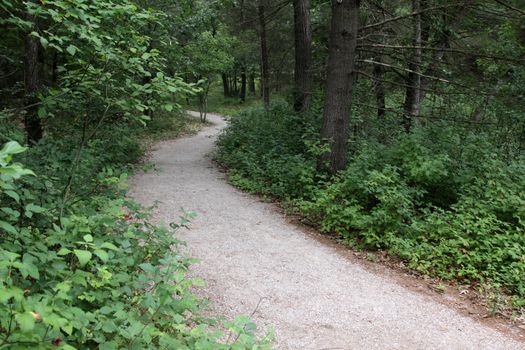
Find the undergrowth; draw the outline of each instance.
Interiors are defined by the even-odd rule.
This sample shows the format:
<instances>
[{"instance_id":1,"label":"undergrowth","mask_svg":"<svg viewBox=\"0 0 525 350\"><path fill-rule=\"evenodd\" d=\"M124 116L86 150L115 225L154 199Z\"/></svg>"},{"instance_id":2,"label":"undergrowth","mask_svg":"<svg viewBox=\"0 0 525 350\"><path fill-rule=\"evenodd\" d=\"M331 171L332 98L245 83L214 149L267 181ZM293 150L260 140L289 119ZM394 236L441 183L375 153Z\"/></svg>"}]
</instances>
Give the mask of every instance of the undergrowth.
<instances>
[{"instance_id":1,"label":"undergrowth","mask_svg":"<svg viewBox=\"0 0 525 350\"><path fill-rule=\"evenodd\" d=\"M187 268L193 261L179 253L180 243L173 234L186 224L187 217L183 216L179 222L163 227L152 223L150 210L142 207L126 196L126 181L132 164L143 155L144 148L140 143L141 134L156 138L170 131L176 134L186 128L185 122L166 119L153 122L150 130L124 123L108 124L79 151L79 132L73 129L61 131L61 125L49 126L50 133L35 146L27 149L14 140L6 143L0 151L0 349L268 349L271 337L259 338L254 335L255 325L246 317L239 317L230 322L202 317L203 302L192 293L193 288L202 286L204 281L186 277ZM22 131L10 126L2 129L2 137L22 141ZM233 334L225 341L225 334ZM174 118L168 115L158 118Z\"/></svg>"},{"instance_id":2,"label":"undergrowth","mask_svg":"<svg viewBox=\"0 0 525 350\"><path fill-rule=\"evenodd\" d=\"M336 233L351 245L373 250L380 249L404 260L409 267L428 275L473 286L481 290L491 290L509 296L507 300L513 308L525 307L525 194L525 161L521 159L506 159L494 141L487 134L439 124L417 129L411 134L398 133L388 142L356 137L351 140L351 153L346 170L331 178L318 170L317 156L324 151L319 142L320 120L315 116L297 116L286 104L275 104L267 114L261 109L251 109L232 118L230 126L220 137L217 159L229 169L230 180L236 185L246 190L278 198L289 204L308 221L324 232Z\"/></svg>"}]
</instances>

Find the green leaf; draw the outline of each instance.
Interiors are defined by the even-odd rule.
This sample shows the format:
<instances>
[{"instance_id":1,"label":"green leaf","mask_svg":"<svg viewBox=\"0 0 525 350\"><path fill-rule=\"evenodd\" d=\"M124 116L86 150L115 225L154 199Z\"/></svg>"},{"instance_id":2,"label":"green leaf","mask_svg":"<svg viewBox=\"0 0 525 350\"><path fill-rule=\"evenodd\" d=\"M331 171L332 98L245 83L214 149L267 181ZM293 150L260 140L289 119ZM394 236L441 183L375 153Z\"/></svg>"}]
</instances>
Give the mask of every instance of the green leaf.
<instances>
[{"instance_id":1,"label":"green leaf","mask_svg":"<svg viewBox=\"0 0 525 350\"><path fill-rule=\"evenodd\" d=\"M84 241L89 242L93 242L93 236L91 234L87 234L83 236Z\"/></svg>"},{"instance_id":2,"label":"green leaf","mask_svg":"<svg viewBox=\"0 0 525 350\"><path fill-rule=\"evenodd\" d=\"M66 255L72 252L70 251L72 250L70 250L66 248L62 247L57 253L57 255L62 256Z\"/></svg>"},{"instance_id":3,"label":"green leaf","mask_svg":"<svg viewBox=\"0 0 525 350\"><path fill-rule=\"evenodd\" d=\"M5 231L6 232L14 235L18 234L18 232L16 228L7 222L3 221L0 220L0 229Z\"/></svg>"},{"instance_id":4,"label":"green leaf","mask_svg":"<svg viewBox=\"0 0 525 350\"><path fill-rule=\"evenodd\" d=\"M19 301L23 299L24 294L23 290L15 287L9 288L4 288L3 285L1 289L0 287L0 303L5 303L12 298L13 298L17 301Z\"/></svg>"},{"instance_id":5,"label":"green leaf","mask_svg":"<svg viewBox=\"0 0 525 350\"><path fill-rule=\"evenodd\" d=\"M12 208L7 207L4 207L0 208L4 213L8 214L11 218L18 219L20 217L20 213L17 211L12 209Z\"/></svg>"},{"instance_id":6,"label":"green leaf","mask_svg":"<svg viewBox=\"0 0 525 350\"><path fill-rule=\"evenodd\" d=\"M47 112L46 108L42 106L42 107L39 108L37 113L38 117L43 119L44 118L47 116Z\"/></svg>"},{"instance_id":7,"label":"green leaf","mask_svg":"<svg viewBox=\"0 0 525 350\"><path fill-rule=\"evenodd\" d=\"M113 321L109 320L102 324L102 330L107 333L111 333L117 331L118 329L118 328Z\"/></svg>"},{"instance_id":8,"label":"green leaf","mask_svg":"<svg viewBox=\"0 0 525 350\"><path fill-rule=\"evenodd\" d=\"M24 151L28 149L26 147L22 147L18 142L14 141L9 141L11 142L6 143L2 149L0 151L0 156L3 154L16 154L24 152Z\"/></svg>"},{"instance_id":9,"label":"green leaf","mask_svg":"<svg viewBox=\"0 0 525 350\"><path fill-rule=\"evenodd\" d=\"M73 45L69 45L66 49L66 50L70 55L74 56L76 53L78 49L77 47Z\"/></svg>"},{"instance_id":10,"label":"green leaf","mask_svg":"<svg viewBox=\"0 0 525 350\"><path fill-rule=\"evenodd\" d=\"M25 206L25 215L29 218L33 217L33 213L42 213L46 211L46 209L42 207L38 206L34 204L31 203Z\"/></svg>"},{"instance_id":11,"label":"green leaf","mask_svg":"<svg viewBox=\"0 0 525 350\"><path fill-rule=\"evenodd\" d=\"M34 258L29 255L25 254L23 260L23 267L25 270L25 272L35 279L39 279L39 271L38 269L33 263Z\"/></svg>"},{"instance_id":12,"label":"green leaf","mask_svg":"<svg viewBox=\"0 0 525 350\"><path fill-rule=\"evenodd\" d=\"M98 249L94 251L94 254L100 258L103 262L107 262L109 259L108 253L105 251L101 249Z\"/></svg>"},{"instance_id":13,"label":"green leaf","mask_svg":"<svg viewBox=\"0 0 525 350\"><path fill-rule=\"evenodd\" d=\"M86 265L91 259L92 257L92 253L86 250L74 250L74 253L77 257L81 265L82 266Z\"/></svg>"},{"instance_id":14,"label":"green leaf","mask_svg":"<svg viewBox=\"0 0 525 350\"><path fill-rule=\"evenodd\" d=\"M47 48L48 47L49 41L45 38L40 36L39 39L41 44L43 48Z\"/></svg>"},{"instance_id":15,"label":"green leaf","mask_svg":"<svg viewBox=\"0 0 525 350\"><path fill-rule=\"evenodd\" d=\"M9 190L7 191L4 192L4 193L13 199L18 203L20 202L20 198L19 196L16 192Z\"/></svg>"},{"instance_id":16,"label":"green leaf","mask_svg":"<svg viewBox=\"0 0 525 350\"><path fill-rule=\"evenodd\" d=\"M110 249L108 250L118 251L118 249L114 244L107 242L105 242L99 247L103 248Z\"/></svg>"},{"instance_id":17,"label":"green leaf","mask_svg":"<svg viewBox=\"0 0 525 350\"><path fill-rule=\"evenodd\" d=\"M71 335L73 331L73 327L72 323L69 323L61 327L61 328L66 334Z\"/></svg>"},{"instance_id":18,"label":"green leaf","mask_svg":"<svg viewBox=\"0 0 525 350\"><path fill-rule=\"evenodd\" d=\"M15 315L15 318L20 327L20 328L23 333L27 333L34 329L35 324L35 320L30 312L29 312L24 313Z\"/></svg>"}]
</instances>

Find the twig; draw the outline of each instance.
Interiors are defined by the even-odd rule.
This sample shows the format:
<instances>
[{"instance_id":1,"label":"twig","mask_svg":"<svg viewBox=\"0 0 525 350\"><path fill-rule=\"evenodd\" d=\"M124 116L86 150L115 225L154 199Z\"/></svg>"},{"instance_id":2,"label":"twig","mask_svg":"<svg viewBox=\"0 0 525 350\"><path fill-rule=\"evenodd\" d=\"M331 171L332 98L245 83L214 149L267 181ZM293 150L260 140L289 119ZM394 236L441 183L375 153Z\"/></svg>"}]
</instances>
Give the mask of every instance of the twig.
<instances>
[{"instance_id":1,"label":"twig","mask_svg":"<svg viewBox=\"0 0 525 350\"><path fill-rule=\"evenodd\" d=\"M445 48L434 47L416 46L392 45L382 44L358 44L357 47L371 47L380 48L403 49L418 49L434 51L441 51L455 53L460 53L466 55L470 55L483 58L487 58L497 60L519 63L525 63L525 59L514 59L505 57L488 55L476 53L476 52L457 49Z\"/></svg>"},{"instance_id":2,"label":"twig","mask_svg":"<svg viewBox=\"0 0 525 350\"><path fill-rule=\"evenodd\" d=\"M251 319L257 311L260 305L264 299L268 299L265 297L260 297L260 298L255 308L252 312L249 317ZM241 334L239 333L233 341L234 344L239 338ZM228 338L227 343L230 343L230 340L233 334L234 333L230 333L230 335ZM242 328L245 329L245 328L246 327Z\"/></svg>"},{"instance_id":3,"label":"twig","mask_svg":"<svg viewBox=\"0 0 525 350\"><path fill-rule=\"evenodd\" d=\"M514 11L518 12L523 15L525 15L525 11L518 8L514 7L507 3L501 0L493 0L497 3L498 3L503 6Z\"/></svg>"}]
</instances>

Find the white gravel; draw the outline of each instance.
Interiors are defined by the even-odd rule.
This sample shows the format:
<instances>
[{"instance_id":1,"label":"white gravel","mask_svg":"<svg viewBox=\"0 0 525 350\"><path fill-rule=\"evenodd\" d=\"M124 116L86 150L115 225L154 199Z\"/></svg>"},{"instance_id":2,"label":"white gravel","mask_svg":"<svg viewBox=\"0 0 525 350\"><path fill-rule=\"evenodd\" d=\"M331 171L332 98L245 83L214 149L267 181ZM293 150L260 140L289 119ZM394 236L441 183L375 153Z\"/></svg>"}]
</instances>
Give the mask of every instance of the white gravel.
<instances>
[{"instance_id":1,"label":"white gravel","mask_svg":"<svg viewBox=\"0 0 525 350\"><path fill-rule=\"evenodd\" d=\"M167 222L177 221L181 208L198 213L189 230L180 230L180 237L187 242L190 254L201 261L193 267L192 273L208 281L203 293L211 300L211 311L231 317L240 314L250 315L261 301L252 319L263 329L273 326L278 340L277 349L517 349L525 349L525 345L434 301L429 297L407 289L386 277L376 275L336 253L333 247L326 246L285 221L272 205L260 202L257 197L240 192L225 182L224 175L213 164L210 157L217 134L227 124L218 115L208 115L209 120L215 124L204 129L197 135L158 143L151 157L160 171L137 174L131 181L132 195L147 206L157 202L156 219Z\"/></svg>"}]
</instances>

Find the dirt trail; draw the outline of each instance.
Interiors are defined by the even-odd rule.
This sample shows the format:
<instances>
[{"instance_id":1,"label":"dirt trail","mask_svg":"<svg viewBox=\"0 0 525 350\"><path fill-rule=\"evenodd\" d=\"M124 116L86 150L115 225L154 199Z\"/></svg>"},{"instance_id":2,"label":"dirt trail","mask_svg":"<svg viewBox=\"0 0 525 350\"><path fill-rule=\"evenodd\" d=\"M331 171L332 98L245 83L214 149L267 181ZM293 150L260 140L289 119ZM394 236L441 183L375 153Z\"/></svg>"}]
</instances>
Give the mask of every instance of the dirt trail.
<instances>
[{"instance_id":1,"label":"dirt trail","mask_svg":"<svg viewBox=\"0 0 525 350\"><path fill-rule=\"evenodd\" d=\"M336 253L334 248L320 243L286 221L271 204L262 203L255 197L241 192L229 185L210 159L216 136L225 125L223 119L215 115L209 115L209 120L215 124L203 130L197 135L172 141L159 142L151 158L160 170L136 175L132 180L132 195L147 206L157 202L156 219L168 222L177 221L181 207L199 214L189 229L180 231L181 239L187 242L190 254L201 262L193 267L192 273L206 280L208 284L203 293L211 300L213 312L226 315L251 314L261 301L252 319L261 327L274 326L279 349L462 349L525 349L525 345L434 301L430 298L405 288L385 277L376 275Z\"/></svg>"}]
</instances>

